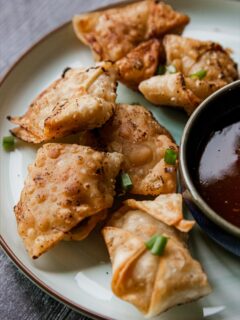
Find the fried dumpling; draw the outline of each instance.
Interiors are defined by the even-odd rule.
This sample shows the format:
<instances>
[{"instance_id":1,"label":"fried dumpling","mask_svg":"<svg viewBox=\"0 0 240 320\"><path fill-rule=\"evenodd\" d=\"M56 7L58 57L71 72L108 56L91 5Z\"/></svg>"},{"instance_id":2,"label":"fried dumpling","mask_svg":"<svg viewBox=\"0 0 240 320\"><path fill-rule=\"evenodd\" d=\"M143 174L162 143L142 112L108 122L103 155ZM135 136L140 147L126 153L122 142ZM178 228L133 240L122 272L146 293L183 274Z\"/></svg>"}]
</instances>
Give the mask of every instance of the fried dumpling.
<instances>
[{"instance_id":1,"label":"fried dumpling","mask_svg":"<svg viewBox=\"0 0 240 320\"><path fill-rule=\"evenodd\" d=\"M107 218L107 210L104 210L97 213L84 219L76 226L69 231L70 232L65 233L63 240L69 241L73 240L74 241L79 241L85 239L97 225L98 224L103 221Z\"/></svg>"},{"instance_id":2,"label":"fried dumpling","mask_svg":"<svg viewBox=\"0 0 240 320\"><path fill-rule=\"evenodd\" d=\"M26 248L29 254L32 258L36 258L56 244L66 236L69 236L69 232L81 222L85 219L101 213L105 218L105 209L112 206L115 186L115 178L119 171L122 160L122 155L115 153L110 153L99 152L87 147L71 144L67 144L49 143L44 145L38 150L35 162L29 166L28 173L21 195L19 203L14 208L18 226L18 231L24 242ZM86 222L85 227L88 230L77 230L86 236L89 232L89 224Z\"/></svg>"},{"instance_id":3,"label":"fried dumpling","mask_svg":"<svg viewBox=\"0 0 240 320\"><path fill-rule=\"evenodd\" d=\"M193 222L184 220L182 214L182 198L180 194L170 194L168 195L160 195L153 201L146 201L147 205L142 203L141 201L127 200L124 206L114 213L107 226L103 228L103 235L109 252L113 270L112 285L113 292L120 298L132 304L136 307L147 317L153 317L165 311L174 306L195 300L209 294L211 291L206 275L203 271L200 264L192 258L186 244L187 233L193 225ZM161 235L168 238L167 244L161 256L153 255L147 248L145 243L155 235ZM177 221L177 225L173 224L167 222L169 214ZM189 225L184 232L180 231L178 226L182 224Z\"/></svg>"},{"instance_id":4,"label":"fried dumpling","mask_svg":"<svg viewBox=\"0 0 240 320\"><path fill-rule=\"evenodd\" d=\"M106 147L107 151L112 152L118 152L124 154L124 161L122 167L123 171L128 173L131 179L133 186L130 192L135 194L150 195L157 195L161 193L170 193L176 191L176 166L167 164L164 160L164 156L167 149L174 149L177 153L177 147L167 130L160 125L153 117L151 113L141 106L135 105L117 104L114 115L100 130L100 140Z\"/></svg>"},{"instance_id":5,"label":"fried dumpling","mask_svg":"<svg viewBox=\"0 0 240 320\"><path fill-rule=\"evenodd\" d=\"M20 127L12 129L12 133L19 138L28 142L39 143L71 134L80 131L99 127L109 119L113 113L115 105L116 93L115 73L111 67L112 63L104 63L101 65L90 68L69 69L63 74L62 78L55 81L33 101L25 115L18 117L9 117L10 121Z\"/></svg>"},{"instance_id":6,"label":"fried dumpling","mask_svg":"<svg viewBox=\"0 0 240 320\"><path fill-rule=\"evenodd\" d=\"M138 46L130 51L126 56L116 62L116 65L118 73L118 77L121 82L125 84L129 87L133 89L137 90L140 82L153 76L156 72L159 62L160 58L164 56L164 52L161 43L156 39L152 39L142 43Z\"/></svg>"},{"instance_id":7,"label":"fried dumpling","mask_svg":"<svg viewBox=\"0 0 240 320\"><path fill-rule=\"evenodd\" d=\"M227 83L219 79L215 81L208 81L196 79L193 79L189 77L185 77L182 73L178 72L173 74L157 75L140 83L139 89L146 99L154 104L158 105L171 106L178 108L182 108L190 115L204 99L214 92L219 89Z\"/></svg>"},{"instance_id":8,"label":"fried dumpling","mask_svg":"<svg viewBox=\"0 0 240 320\"><path fill-rule=\"evenodd\" d=\"M163 40L163 44L166 52L166 64L172 67L176 73L166 73L163 75L155 76L140 83L139 88L147 100L158 105L164 105L182 108L189 114L193 112L201 102L214 92L222 87L238 78L237 66L232 59L227 51L222 48L219 44L209 41L204 41L187 38L176 35L166 35Z\"/></svg>"},{"instance_id":9,"label":"fried dumpling","mask_svg":"<svg viewBox=\"0 0 240 320\"><path fill-rule=\"evenodd\" d=\"M174 65L177 71L182 72L184 76L188 76L193 75L202 70L206 71L206 75L202 78L206 81L214 81L221 80L229 83L238 79L237 65L230 56L229 52L223 48L220 44L210 41L205 41L188 38L176 35L165 35L163 42L166 52L167 65Z\"/></svg>"},{"instance_id":10,"label":"fried dumpling","mask_svg":"<svg viewBox=\"0 0 240 320\"><path fill-rule=\"evenodd\" d=\"M111 9L80 15L76 15L73 19L73 24L74 30L77 36L82 42L91 47L95 60L99 61L106 60L110 60L114 62L120 59L140 43L151 38L158 38L167 33L180 33L189 21L189 17L175 11L168 5L162 2L151 0L147 0Z\"/></svg>"}]
</instances>

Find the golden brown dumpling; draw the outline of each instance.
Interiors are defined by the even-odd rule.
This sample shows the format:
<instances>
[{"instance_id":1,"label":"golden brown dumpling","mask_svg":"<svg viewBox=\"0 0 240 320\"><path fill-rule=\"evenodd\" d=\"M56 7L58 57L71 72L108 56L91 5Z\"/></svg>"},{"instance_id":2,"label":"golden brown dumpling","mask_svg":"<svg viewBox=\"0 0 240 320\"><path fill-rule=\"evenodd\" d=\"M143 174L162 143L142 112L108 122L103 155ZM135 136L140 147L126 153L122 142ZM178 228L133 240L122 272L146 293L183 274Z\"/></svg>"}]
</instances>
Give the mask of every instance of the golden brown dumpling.
<instances>
[{"instance_id":1,"label":"golden brown dumpling","mask_svg":"<svg viewBox=\"0 0 240 320\"><path fill-rule=\"evenodd\" d=\"M195 300L210 293L211 289L208 283L206 274L203 271L200 264L192 258L186 244L187 231L193 226L193 222L184 220L182 214L182 198L180 194L159 195L154 201L145 201L144 205L141 201L127 200L124 206L117 211L113 216L106 227L103 228L103 235L109 252L113 270L112 285L113 292L120 298L132 304L136 307L147 317L153 317L165 311L174 306ZM145 244L153 235L161 235L168 238L167 244L161 256L153 255L147 248ZM179 230L179 225L186 225L185 232ZM171 223L168 219L169 214L173 218ZM171 224L175 220L177 224Z\"/></svg>"},{"instance_id":2,"label":"golden brown dumpling","mask_svg":"<svg viewBox=\"0 0 240 320\"><path fill-rule=\"evenodd\" d=\"M107 218L107 210L104 210L97 213L84 219L77 225L69 231L70 232L65 233L63 240L69 241L71 240L75 241L79 241L85 239L97 225L99 223L103 221Z\"/></svg>"},{"instance_id":3,"label":"golden brown dumpling","mask_svg":"<svg viewBox=\"0 0 240 320\"><path fill-rule=\"evenodd\" d=\"M111 63L104 63L100 66L90 68L70 69L63 73L62 78L57 80L39 95L31 104L27 112L22 117L8 117L12 123L20 126L11 130L14 135L23 140L29 142L38 143L65 136L76 132L101 126L104 123L110 118L114 111L116 95L116 90L115 73L111 67Z\"/></svg>"},{"instance_id":4,"label":"golden brown dumpling","mask_svg":"<svg viewBox=\"0 0 240 320\"><path fill-rule=\"evenodd\" d=\"M164 158L166 149L173 149L177 152L177 147L167 130L160 125L153 117L151 113L141 106L135 105L120 104L116 106L114 115L100 130L100 140L106 147L107 151L111 152L115 151L124 154L124 161L122 167L123 171L127 172L132 180L133 186L130 192L135 194L152 195L157 195L161 193L170 193L176 191L176 167L165 163Z\"/></svg>"},{"instance_id":5,"label":"golden brown dumpling","mask_svg":"<svg viewBox=\"0 0 240 320\"><path fill-rule=\"evenodd\" d=\"M139 88L147 100L158 105L164 105L182 108L189 114L193 112L201 102L214 92L222 87L238 78L237 66L231 58L228 52L222 48L219 44L209 41L205 41L197 40L176 35L166 35L163 40L163 44L166 52L166 64L172 67L175 73L168 72L163 75L155 76L140 83Z\"/></svg>"},{"instance_id":6,"label":"golden brown dumpling","mask_svg":"<svg viewBox=\"0 0 240 320\"><path fill-rule=\"evenodd\" d=\"M38 150L35 162L29 166L28 175L26 179L19 203L14 207L18 226L18 231L24 242L26 248L29 254L32 258L36 258L56 244L66 236L69 236L69 232L81 222L85 219L101 213L102 217L105 218L105 209L112 206L113 201L115 182L115 178L119 171L122 160L122 155L115 153L110 153L99 152L87 147L71 144L67 144L50 143L44 145ZM85 228L77 231L86 237L90 231L88 223L86 223ZM95 221L91 220L91 225L96 222L96 217Z\"/></svg>"},{"instance_id":7,"label":"golden brown dumpling","mask_svg":"<svg viewBox=\"0 0 240 320\"><path fill-rule=\"evenodd\" d=\"M205 70L206 74L203 79L206 81L216 81L221 80L229 83L238 79L237 65L230 56L229 52L223 48L220 44L210 41L205 41L188 38L176 35L165 35L163 42L166 52L167 65L174 65L178 71L183 73L183 75L188 76L194 74L200 70Z\"/></svg>"},{"instance_id":8,"label":"golden brown dumpling","mask_svg":"<svg viewBox=\"0 0 240 320\"><path fill-rule=\"evenodd\" d=\"M151 38L158 38L167 33L180 33L189 21L189 17L175 11L168 5L162 2L151 0L146 0L115 8L81 15L76 15L73 19L73 24L74 30L77 36L82 42L91 47L95 60L99 61L106 60L110 60L114 62L120 59L140 43Z\"/></svg>"},{"instance_id":9,"label":"golden brown dumpling","mask_svg":"<svg viewBox=\"0 0 240 320\"><path fill-rule=\"evenodd\" d=\"M126 56L116 62L117 72L118 70L118 79L132 89L137 90L140 82L153 76L156 72L159 63L160 57L163 58L164 54L162 46L157 39L153 39L143 42L138 46L130 51Z\"/></svg>"},{"instance_id":10,"label":"golden brown dumpling","mask_svg":"<svg viewBox=\"0 0 240 320\"><path fill-rule=\"evenodd\" d=\"M196 79L193 79L189 77L185 77L182 73L175 73L173 74L168 74L155 76L140 83L139 89L146 99L155 104L158 105L172 106L178 108L182 108L190 115L204 99L214 92L219 89L227 83L224 80L208 81Z\"/></svg>"}]
</instances>

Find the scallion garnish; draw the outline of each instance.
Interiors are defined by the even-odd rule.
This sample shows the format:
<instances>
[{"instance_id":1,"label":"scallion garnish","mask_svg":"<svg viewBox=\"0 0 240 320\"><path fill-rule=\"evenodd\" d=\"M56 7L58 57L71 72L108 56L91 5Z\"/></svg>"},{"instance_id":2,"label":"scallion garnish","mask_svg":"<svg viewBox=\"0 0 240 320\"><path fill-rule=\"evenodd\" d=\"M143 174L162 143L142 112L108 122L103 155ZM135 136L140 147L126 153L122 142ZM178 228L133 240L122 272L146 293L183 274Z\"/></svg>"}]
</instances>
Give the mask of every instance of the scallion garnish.
<instances>
[{"instance_id":1,"label":"scallion garnish","mask_svg":"<svg viewBox=\"0 0 240 320\"><path fill-rule=\"evenodd\" d=\"M2 145L5 151L10 151L14 150L15 145L15 141L13 136L7 136L3 137L2 141Z\"/></svg>"},{"instance_id":2,"label":"scallion garnish","mask_svg":"<svg viewBox=\"0 0 240 320\"><path fill-rule=\"evenodd\" d=\"M173 65L170 65L166 66L166 69L168 73L173 74L177 72L176 67Z\"/></svg>"},{"instance_id":3,"label":"scallion garnish","mask_svg":"<svg viewBox=\"0 0 240 320\"><path fill-rule=\"evenodd\" d=\"M150 240L145 243L146 247L150 250L151 250L155 242L158 235L155 235L151 237Z\"/></svg>"},{"instance_id":4,"label":"scallion garnish","mask_svg":"<svg viewBox=\"0 0 240 320\"><path fill-rule=\"evenodd\" d=\"M206 76L207 72L207 71L202 69L198 71L197 72L190 75L191 78L196 79L196 78L200 80L201 80Z\"/></svg>"},{"instance_id":5,"label":"scallion garnish","mask_svg":"<svg viewBox=\"0 0 240 320\"><path fill-rule=\"evenodd\" d=\"M125 191L129 191L132 187L133 185L129 175L128 174L123 172L121 175L121 185L123 190Z\"/></svg>"},{"instance_id":6,"label":"scallion garnish","mask_svg":"<svg viewBox=\"0 0 240 320\"><path fill-rule=\"evenodd\" d=\"M162 255L167 243L168 239L167 237L160 235L154 235L149 241L145 243L146 246L149 251L154 255L158 255L158 256Z\"/></svg>"},{"instance_id":7,"label":"scallion garnish","mask_svg":"<svg viewBox=\"0 0 240 320\"><path fill-rule=\"evenodd\" d=\"M164 157L164 160L167 164L174 165L176 164L177 156L177 152L175 150L171 149L166 149Z\"/></svg>"},{"instance_id":8,"label":"scallion garnish","mask_svg":"<svg viewBox=\"0 0 240 320\"><path fill-rule=\"evenodd\" d=\"M159 65L157 72L158 75L163 75L166 71L166 66L164 65Z\"/></svg>"}]
</instances>

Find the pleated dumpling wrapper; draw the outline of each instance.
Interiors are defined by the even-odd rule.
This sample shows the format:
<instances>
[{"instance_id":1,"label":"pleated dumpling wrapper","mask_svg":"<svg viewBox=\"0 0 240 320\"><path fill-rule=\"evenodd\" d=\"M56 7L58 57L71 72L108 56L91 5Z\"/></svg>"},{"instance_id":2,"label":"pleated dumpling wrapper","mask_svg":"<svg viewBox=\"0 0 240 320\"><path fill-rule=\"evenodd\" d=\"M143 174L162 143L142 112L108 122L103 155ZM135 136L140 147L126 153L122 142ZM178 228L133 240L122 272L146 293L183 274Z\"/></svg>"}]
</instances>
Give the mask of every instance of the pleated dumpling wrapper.
<instances>
[{"instance_id":1,"label":"pleated dumpling wrapper","mask_svg":"<svg viewBox=\"0 0 240 320\"><path fill-rule=\"evenodd\" d=\"M156 75L140 83L139 87L139 91L143 94L146 99L154 104L158 105L171 106L177 108L183 108L189 116L193 112L202 101L214 92L224 86L226 82L222 80L218 80L214 82L211 82L203 80L196 80L189 77L184 76L181 72L172 74Z\"/></svg>"},{"instance_id":2,"label":"pleated dumpling wrapper","mask_svg":"<svg viewBox=\"0 0 240 320\"><path fill-rule=\"evenodd\" d=\"M230 52L226 49L225 49L218 43L210 41L205 41L184 37L177 35L166 35L163 40L164 47L166 52L166 60L167 65L173 65L177 71L183 73L184 76L192 76L193 79L198 79L197 74L200 71L205 71L204 75L200 73L200 78L211 83L220 80L226 84L238 79L238 72L237 65L230 56Z\"/></svg>"},{"instance_id":3,"label":"pleated dumpling wrapper","mask_svg":"<svg viewBox=\"0 0 240 320\"><path fill-rule=\"evenodd\" d=\"M146 201L126 200L124 206L114 213L107 226L103 228L102 232L109 252L113 270L112 285L113 292L120 298L136 306L147 318L155 316L165 311L174 306L192 301L209 294L211 291L206 275L203 271L201 265L195 260L191 256L186 244L187 233L192 227L194 223L183 219L182 210L182 196L178 194L159 195L154 201ZM146 243L155 235L161 235L167 237L168 241L164 250L160 256L154 255L147 248Z\"/></svg>"},{"instance_id":4,"label":"pleated dumpling wrapper","mask_svg":"<svg viewBox=\"0 0 240 320\"><path fill-rule=\"evenodd\" d=\"M138 90L138 86L140 82L151 77L155 74L160 61L162 60L165 55L163 48L160 41L156 39L153 39L143 42L135 48L130 51L126 56L116 62L117 71L119 81L120 81L129 87L135 90Z\"/></svg>"},{"instance_id":5,"label":"pleated dumpling wrapper","mask_svg":"<svg viewBox=\"0 0 240 320\"><path fill-rule=\"evenodd\" d=\"M184 28L189 22L189 17L181 13L174 11L172 7L162 2L151 0L145 0L122 6L105 10L74 16L73 21L74 30L77 36L82 42L90 47L94 55L95 60L99 61L106 60L110 60L114 62L120 59L141 42L154 38L160 38L167 33L181 33Z\"/></svg>"},{"instance_id":6,"label":"pleated dumpling wrapper","mask_svg":"<svg viewBox=\"0 0 240 320\"><path fill-rule=\"evenodd\" d=\"M19 203L14 207L18 227L18 231L24 242L26 248L30 256L35 259L66 237L72 239L75 233L71 236L71 230L78 225L78 239L87 236L89 232L93 229L92 223L97 221L91 221L91 225L89 229L89 217L90 218L97 214L100 221L99 214L104 218L106 214L106 209L111 207L115 193L115 178L119 171L122 161L122 155L117 153L106 153L96 151L88 147L72 144L66 144L51 143L43 145L38 151L35 162L29 166L28 173L21 195ZM81 221L87 230L80 228ZM86 224L85 219L88 219Z\"/></svg>"},{"instance_id":7,"label":"pleated dumpling wrapper","mask_svg":"<svg viewBox=\"0 0 240 320\"><path fill-rule=\"evenodd\" d=\"M140 92L142 92L146 99L155 104L182 108L190 115L197 107L201 102L214 92L229 83L238 79L238 74L237 65L230 56L229 52L223 48L220 44L214 42L197 40L176 35L166 35L163 40L163 45L166 52L166 74L155 76L140 83L139 88Z\"/></svg>"},{"instance_id":8,"label":"pleated dumpling wrapper","mask_svg":"<svg viewBox=\"0 0 240 320\"><path fill-rule=\"evenodd\" d=\"M176 192L176 179L177 163L173 164L166 163L165 158L166 149L177 154L178 148L168 131L155 120L150 112L143 107L138 105L117 104L114 115L103 127L99 129L99 134L100 140L106 148L108 152L121 152L124 156L124 160L122 168L130 177L133 185L130 192L134 194L153 195L158 195L162 193L169 193Z\"/></svg>"},{"instance_id":9,"label":"pleated dumpling wrapper","mask_svg":"<svg viewBox=\"0 0 240 320\"><path fill-rule=\"evenodd\" d=\"M35 143L39 143L56 138L63 137L76 132L96 128L104 124L112 115L114 110L116 97L116 88L115 73L111 63L102 63L101 65L90 68L69 69L64 72L61 78L55 81L32 102L27 112L22 117L7 117L11 122L19 126L11 130L14 135L25 141Z\"/></svg>"}]
</instances>

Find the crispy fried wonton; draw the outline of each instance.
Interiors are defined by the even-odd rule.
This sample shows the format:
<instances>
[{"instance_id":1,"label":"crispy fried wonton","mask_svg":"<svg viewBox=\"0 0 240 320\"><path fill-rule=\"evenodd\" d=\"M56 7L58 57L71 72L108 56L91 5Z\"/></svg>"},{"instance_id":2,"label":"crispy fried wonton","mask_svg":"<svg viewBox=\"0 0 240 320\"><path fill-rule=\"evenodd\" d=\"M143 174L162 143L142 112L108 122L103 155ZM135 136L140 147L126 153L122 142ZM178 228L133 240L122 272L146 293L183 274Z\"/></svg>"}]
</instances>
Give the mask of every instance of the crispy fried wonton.
<instances>
[{"instance_id":1,"label":"crispy fried wonton","mask_svg":"<svg viewBox=\"0 0 240 320\"><path fill-rule=\"evenodd\" d=\"M30 165L27 179L26 179L19 203L15 207L15 211L18 227L18 231L24 242L26 248L29 254L32 258L36 258L56 244L66 236L74 239L74 234L78 233L78 239L87 236L89 232L93 229L92 224L96 225L97 220L105 217L105 209L112 206L114 193L115 178L119 171L122 160L122 155L115 153L109 153L99 152L87 147L77 145L49 143L39 149L34 164ZM84 218L89 220L80 228L79 222L84 222ZM94 215L102 213L102 216L91 220ZM74 230L75 226L79 226L79 230ZM69 234L73 228L73 235Z\"/></svg>"},{"instance_id":2,"label":"crispy fried wonton","mask_svg":"<svg viewBox=\"0 0 240 320\"><path fill-rule=\"evenodd\" d=\"M73 25L76 35L82 42L91 47L94 56L97 61L106 60L116 61L120 59L140 43L151 38L158 38L167 33L181 33L185 26L189 21L189 17L181 13L176 12L168 5L162 2L151 0L144 0L120 7L76 16L73 19Z\"/></svg>"},{"instance_id":3,"label":"crispy fried wonton","mask_svg":"<svg viewBox=\"0 0 240 320\"><path fill-rule=\"evenodd\" d=\"M191 114L203 100L217 90L238 78L237 66L231 58L228 52L222 48L219 44L213 42L196 40L175 35L166 35L163 40L163 44L166 51L166 61L167 65L172 67L177 72L172 74L168 72L163 75L155 76L140 83L139 88L147 100L158 105L164 105L184 108L187 113Z\"/></svg>"},{"instance_id":4,"label":"crispy fried wonton","mask_svg":"<svg viewBox=\"0 0 240 320\"><path fill-rule=\"evenodd\" d=\"M177 151L178 149L167 130L160 125L153 117L151 113L141 106L135 105L120 104L116 106L114 115L100 130L100 137L101 141L106 147L108 152L119 152L124 155L123 170L128 173L132 181L133 186L130 192L135 194L152 195L157 195L161 193L170 193L176 191L176 166L169 165L164 161L164 157L166 149L173 149Z\"/></svg>"},{"instance_id":5,"label":"crispy fried wonton","mask_svg":"<svg viewBox=\"0 0 240 320\"><path fill-rule=\"evenodd\" d=\"M237 80L238 76L237 66L230 56L228 51L224 49L220 44L210 41L205 41L188 38L176 35L165 35L163 42L166 52L167 64L176 66L177 71L182 72L186 76L190 76L201 70L205 70L206 74L203 79L206 81L214 81L221 80L227 83Z\"/></svg>"},{"instance_id":6,"label":"crispy fried wonton","mask_svg":"<svg viewBox=\"0 0 240 320\"><path fill-rule=\"evenodd\" d=\"M184 220L182 213L182 198L180 194L171 194L167 195L161 195L153 201L145 201L127 200L124 206L117 211L112 217L108 224L103 230L103 235L109 252L113 270L112 285L113 292L120 298L132 304L136 307L147 317L152 317L161 313L174 306L195 300L210 293L211 289L208 283L207 276L203 271L200 264L192 258L186 244L187 232L193 227L193 222ZM167 237L168 241L162 255L153 255L147 248L145 243L151 239L155 235L159 235ZM187 226L182 233L180 225Z\"/></svg>"},{"instance_id":7,"label":"crispy fried wonton","mask_svg":"<svg viewBox=\"0 0 240 320\"><path fill-rule=\"evenodd\" d=\"M156 72L159 62L160 58L164 58L164 54L163 47L157 39L152 39L142 43L138 46L132 50L124 57L116 62L116 65L118 73L119 80L131 88L137 90L140 82L153 76Z\"/></svg>"},{"instance_id":8,"label":"crispy fried wonton","mask_svg":"<svg viewBox=\"0 0 240 320\"><path fill-rule=\"evenodd\" d=\"M96 226L99 223L107 218L107 210L102 210L104 211L100 211L100 212L86 218L75 227L65 234L63 240L70 241L70 240L79 241L85 239L91 232Z\"/></svg>"},{"instance_id":9,"label":"crispy fried wonton","mask_svg":"<svg viewBox=\"0 0 240 320\"><path fill-rule=\"evenodd\" d=\"M111 67L111 63L105 63L96 67L88 68L70 69L63 73L62 78L55 81L33 101L25 115L18 117L9 117L9 121L20 126L12 130L13 134L24 141L38 143L65 136L76 132L101 126L104 123L111 117L115 106L116 90L115 73Z\"/></svg>"},{"instance_id":10,"label":"crispy fried wonton","mask_svg":"<svg viewBox=\"0 0 240 320\"><path fill-rule=\"evenodd\" d=\"M215 81L208 81L196 79L193 79L189 77L185 77L182 73L175 73L173 74L168 74L155 76L140 83L139 89L146 99L153 103L157 105L162 105L171 106L179 108L184 108L185 111L190 115L202 101L215 91L219 89L227 83L219 79Z\"/></svg>"}]
</instances>

